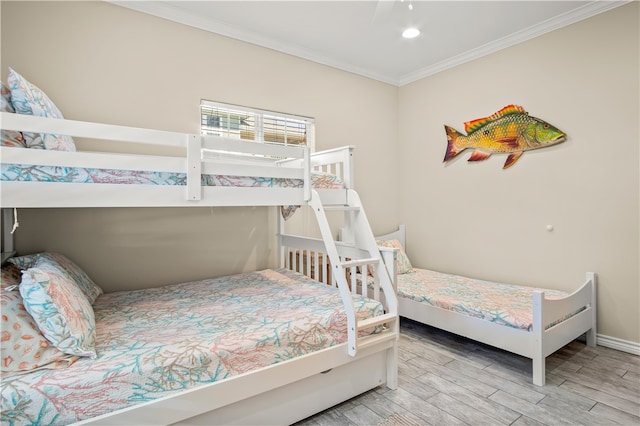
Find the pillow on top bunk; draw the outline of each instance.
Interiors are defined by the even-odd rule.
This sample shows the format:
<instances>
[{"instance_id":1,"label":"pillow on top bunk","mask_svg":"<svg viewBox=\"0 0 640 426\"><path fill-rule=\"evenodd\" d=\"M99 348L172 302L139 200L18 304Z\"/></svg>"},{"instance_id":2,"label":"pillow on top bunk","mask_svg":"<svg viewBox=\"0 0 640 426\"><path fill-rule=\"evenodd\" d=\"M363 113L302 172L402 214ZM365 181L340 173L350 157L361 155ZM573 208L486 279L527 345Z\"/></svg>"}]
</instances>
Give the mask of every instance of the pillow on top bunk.
<instances>
[{"instance_id":1,"label":"pillow on top bunk","mask_svg":"<svg viewBox=\"0 0 640 426\"><path fill-rule=\"evenodd\" d=\"M8 84L11 91L11 102L13 107L17 113L21 114L62 119L63 115L57 107L43 91L28 81L13 69L9 68ZM66 135L48 134L43 134L27 132L23 132L27 147L64 151L76 151L75 143L71 137Z\"/></svg>"},{"instance_id":2,"label":"pillow on top bunk","mask_svg":"<svg viewBox=\"0 0 640 426\"><path fill-rule=\"evenodd\" d=\"M79 288L59 266L50 262L45 258L39 258L33 267L23 271L21 283L19 287L26 310L30 313L41 332L48 341L65 354L95 358L95 319L92 306Z\"/></svg>"},{"instance_id":3,"label":"pillow on top bunk","mask_svg":"<svg viewBox=\"0 0 640 426\"><path fill-rule=\"evenodd\" d=\"M6 372L23 371L41 368L53 369L68 366L79 358L62 352L48 342L40 331L32 317L25 309L22 296L18 290L8 291L6 287L20 284L19 270L15 265L9 264L2 267L2 288L0 292L0 304L2 312L1 321L2 336L0 344L1 357L0 362L1 371Z\"/></svg>"},{"instance_id":4,"label":"pillow on top bunk","mask_svg":"<svg viewBox=\"0 0 640 426\"><path fill-rule=\"evenodd\" d=\"M63 272L69 277L82 292L88 300L90 304L94 303L96 298L103 293L102 289L92 281L90 277L77 265L65 256L59 253L51 252L44 252L35 254L11 258L8 261L16 265L21 269L25 270L33 267L41 259L53 264L58 265Z\"/></svg>"},{"instance_id":5,"label":"pillow on top bunk","mask_svg":"<svg viewBox=\"0 0 640 426\"><path fill-rule=\"evenodd\" d=\"M379 247L384 247L395 248L399 249L396 259L396 268L397 274L404 274L413 272L413 268L409 259L402 245L399 240L395 239L391 240L377 240L376 243Z\"/></svg>"},{"instance_id":6,"label":"pillow on top bunk","mask_svg":"<svg viewBox=\"0 0 640 426\"><path fill-rule=\"evenodd\" d=\"M27 146L24 138L21 132L12 130L1 129L1 144L2 146L27 148ZM0 110L3 112L16 113L11 102L11 91L0 81Z\"/></svg>"}]
</instances>

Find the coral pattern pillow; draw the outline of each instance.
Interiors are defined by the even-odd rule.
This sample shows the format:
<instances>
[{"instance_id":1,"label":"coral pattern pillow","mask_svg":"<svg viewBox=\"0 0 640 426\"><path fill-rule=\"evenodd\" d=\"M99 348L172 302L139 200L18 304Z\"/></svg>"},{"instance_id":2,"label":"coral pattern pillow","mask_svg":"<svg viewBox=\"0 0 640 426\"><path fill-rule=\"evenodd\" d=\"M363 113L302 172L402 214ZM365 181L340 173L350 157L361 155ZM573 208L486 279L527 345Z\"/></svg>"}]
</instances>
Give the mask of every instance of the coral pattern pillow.
<instances>
[{"instance_id":1,"label":"coral pattern pillow","mask_svg":"<svg viewBox=\"0 0 640 426\"><path fill-rule=\"evenodd\" d=\"M0 131L1 135L1 144L2 146L27 148L26 142L21 132L12 130L5 130L3 129ZM0 81L0 111L5 112L16 113L11 102L11 91Z\"/></svg>"},{"instance_id":2,"label":"coral pattern pillow","mask_svg":"<svg viewBox=\"0 0 640 426\"><path fill-rule=\"evenodd\" d=\"M395 240L377 240L376 243L379 247L387 247L400 249L398 253L397 252L396 265L397 273L400 274L410 273L414 271L410 261L399 240L393 239Z\"/></svg>"},{"instance_id":3,"label":"coral pattern pillow","mask_svg":"<svg viewBox=\"0 0 640 426\"><path fill-rule=\"evenodd\" d=\"M54 265L58 265L83 293L89 302L93 304L98 296L103 293L102 289L94 283L88 275L77 265L65 256L59 253L51 252L44 252L35 254L22 256L9 259L10 262L16 265L22 270L26 270L33 267L39 261L48 262Z\"/></svg>"},{"instance_id":4,"label":"coral pattern pillow","mask_svg":"<svg viewBox=\"0 0 640 426\"><path fill-rule=\"evenodd\" d=\"M8 83L11 93L11 102L13 107L17 113L21 114L62 119L63 115L57 107L43 91L28 81L18 73L10 68L8 79ZM51 150L70 151L76 151L75 143L71 137L64 135L31 133L23 132L27 147L32 148L43 148Z\"/></svg>"},{"instance_id":5,"label":"coral pattern pillow","mask_svg":"<svg viewBox=\"0 0 640 426\"><path fill-rule=\"evenodd\" d=\"M23 272L20 290L26 310L30 313L41 332L49 342L61 351L67 354L95 358L95 319L92 306L82 292L57 265L52 264L45 259L37 261L34 267Z\"/></svg>"},{"instance_id":6,"label":"coral pattern pillow","mask_svg":"<svg viewBox=\"0 0 640 426\"><path fill-rule=\"evenodd\" d=\"M12 291L1 289L0 294L0 305L2 312L0 325L1 329L1 340L0 344L1 356L1 371L6 372L24 371L40 368L46 368L51 369L65 367L73 363L79 358L62 352L48 342L39 330L31 315L26 310L23 304L23 298L18 290Z\"/></svg>"}]
</instances>

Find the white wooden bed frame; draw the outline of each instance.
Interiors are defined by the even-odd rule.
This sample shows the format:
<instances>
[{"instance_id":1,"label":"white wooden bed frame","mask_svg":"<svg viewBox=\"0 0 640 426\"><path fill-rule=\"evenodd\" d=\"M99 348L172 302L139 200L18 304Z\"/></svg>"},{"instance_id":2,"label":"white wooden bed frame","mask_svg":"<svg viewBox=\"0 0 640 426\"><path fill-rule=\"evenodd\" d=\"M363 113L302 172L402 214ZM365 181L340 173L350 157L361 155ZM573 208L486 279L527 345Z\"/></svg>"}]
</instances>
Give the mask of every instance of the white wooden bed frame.
<instances>
[{"instance_id":1,"label":"white wooden bed frame","mask_svg":"<svg viewBox=\"0 0 640 426\"><path fill-rule=\"evenodd\" d=\"M0 112L0 122L3 129L63 134L79 137L169 147L181 153L170 155L137 155L108 152L66 152L0 147L1 162L8 163L164 171L188 173L188 186L17 182L0 181L3 235L3 261L13 252L13 240L8 232L13 221L13 208L71 207L258 206L305 205L314 207L321 229L329 228L320 207L345 208L347 217L359 209L359 220L346 220L363 243L358 246L338 244L325 232L321 240L287 235L280 229L278 240L283 250L314 251L328 253L332 259L343 258L355 259L343 264L335 261L333 272L347 312L349 342L280 363L84 421L79 424L139 425L178 424L287 424L295 422L373 388L384 384L393 389L397 387L397 353L398 327L397 304L390 277L381 280L380 287L386 296L386 313L380 317L360 322L353 319L354 308L344 271L349 266L372 264L378 272L386 274L386 269L377 252L371 230L361 207L352 207L360 201L352 187L352 146L312 154L307 147L287 147L214 137L67 120L60 120ZM304 179L304 188L256 188L206 187L200 185L201 173L246 176L263 176ZM346 189L315 190L311 187L310 174L312 169L338 174L346 184ZM385 325L383 332L367 337L358 337L358 331L376 325Z\"/></svg>"},{"instance_id":2,"label":"white wooden bed frame","mask_svg":"<svg viewBox=\"0 0 640 426\"><path fill-rule=\"evenodd\" d=\"M586 333L586 341L589 346L596 346L596 273L588 272L584 283L566 298L554 300L546 299L543 291L535 291L533 295L533 326L531 331L514 328L415 301L398 295L399 316L406 318L472 339L531 359L533 368L533 383L538 386L545 386L545 361L546 357ZM397 231L376 237L377 240L386 240L397 239L406 248L405 225L400 225ZM547 326L580 309L584 310L549 328ZM394 262L389 268L394 284L398 285Z\"/></svg>"}]
</instances>

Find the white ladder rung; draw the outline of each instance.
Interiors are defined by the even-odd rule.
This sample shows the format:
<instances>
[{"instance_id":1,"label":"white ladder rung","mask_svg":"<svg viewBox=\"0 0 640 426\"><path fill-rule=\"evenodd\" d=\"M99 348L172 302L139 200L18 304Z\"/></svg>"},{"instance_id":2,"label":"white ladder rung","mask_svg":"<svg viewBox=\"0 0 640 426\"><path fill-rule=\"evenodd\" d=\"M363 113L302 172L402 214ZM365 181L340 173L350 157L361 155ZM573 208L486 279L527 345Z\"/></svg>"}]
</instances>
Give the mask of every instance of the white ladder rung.
<instances>
[{"instance_id":1,"label":"white ladder rung","mask_svg":"<svg viewBox=\"0 0 640 426\"><path fill-rule=\"evenodd\" d=\"M340 205L326 205L322 208L327 211L360 211L360 207L356 206Z\"/></svg>"},{"instance_id":2,"label":"white ladder rung","mask_svg":"<svg viewBox=\"0 0 640 426\"><path fill-rule=\"evenodd\" d=\"M377 264L379 263L379 259L375 258L365 258L361 259L358 259L341 262L342 267L345 268L355 267L368 265L371 264Z\"/></svg>"},{"instance_id":3,"label":"white ladder rung","mask_svg":"<svg viewBox=\"0 0 640 426\"><path fill-rule=\"evenodd\" d=\"M359 320L357 323L357 331L359 331L379 325L397 320L397 315L388 313L378 316L377 316L363 320Z\"/></svg>"},{"instance_id":4,"label":"white ladder rung","mask_svg":"<svg viewBox=\"0 0 640 426\"><path fill-rule=\"evenodd\" d=\"M388 332L384 332L363 337L359 338L357 341L357 348L362 349L368 346L380 343L380 342L389 341L395 340L396 334Z\"/></svg>"}]
</instances>

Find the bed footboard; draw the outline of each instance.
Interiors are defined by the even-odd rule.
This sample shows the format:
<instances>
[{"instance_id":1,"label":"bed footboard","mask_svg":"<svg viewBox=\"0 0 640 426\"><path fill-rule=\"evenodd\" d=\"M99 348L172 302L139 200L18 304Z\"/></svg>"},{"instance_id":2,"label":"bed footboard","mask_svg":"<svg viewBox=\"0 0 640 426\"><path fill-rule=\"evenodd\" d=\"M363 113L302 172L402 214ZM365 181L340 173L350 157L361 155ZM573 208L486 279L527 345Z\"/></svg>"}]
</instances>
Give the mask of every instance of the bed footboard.
<instances>
[{"instance_id":1,"label":"bed footboard","mask_svg":"<svg viewBox=\"0 0 640 426\"><path fill-rule=\"evenodd\" d=\"M384 314L377 317L358 321L355 330L355 346L360 348L391 341L394 343L387 352L386 358L387 380L386 384L391 389L397 388L398 382L398 374L397 370L398 356L396 343L399 333L399 327L396 307L392 303L388 304L379 278L375 278L373 286L363 281L362 275L357 271L370 269L376 270L377 261L369 266L368 261L373 261L365 250L357 248L352 244L341 242L336 242L336 248L342 265L352 264L346 268L346 280L349 288L345 291L331 271L335 270L330 263L324 240L284 234L279 234L280 258L281 266L303 274L317 281L330 285L339 289L347 312L353 309L353 295L360 295L381 302L385 310ZM358 332L375 326L382 326L382 331L369 335L360 335ZM395 251L391 251L385 256L386 261L395 264ZM393 294L388 299L395 302L395 289L392 288ZM354 261L349 259L361 259Z\"/></svg>"},{"instance_id":2,"label":"bed footboard","mask_svg":"<svg viewBox=\"0 0 640 426\"><path fill-rule=\"evenodd\" d=\"M546 357L561 348L574 339L586 333L587 345L596 346L596 273L588 272L586 281L581 287L565 298L559 299L545 299L543 291L535 291L533 297L533 327L532 332L535 343L532 347L533 377L533 383L539 386L545 385L545 361Z\"/></svg>"},{"instance_id":3,"label":"bed footboard","mask_svg":"<svg viewBox=\"0 0 640 426\"><path fill-rule=\"evenodd\" d=\"M341 177L344 182L347 189L353 189L353 170L352 163L354 146L345 146L338 148L317 152L311 154L311 166L313 170L336 175Z\"/></svg>"}]
</instances>

